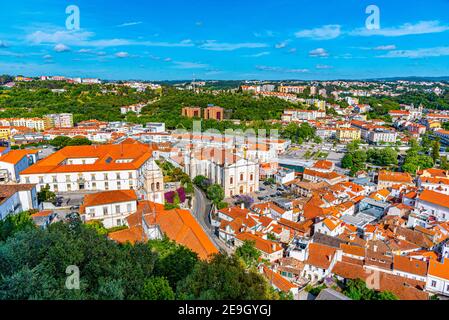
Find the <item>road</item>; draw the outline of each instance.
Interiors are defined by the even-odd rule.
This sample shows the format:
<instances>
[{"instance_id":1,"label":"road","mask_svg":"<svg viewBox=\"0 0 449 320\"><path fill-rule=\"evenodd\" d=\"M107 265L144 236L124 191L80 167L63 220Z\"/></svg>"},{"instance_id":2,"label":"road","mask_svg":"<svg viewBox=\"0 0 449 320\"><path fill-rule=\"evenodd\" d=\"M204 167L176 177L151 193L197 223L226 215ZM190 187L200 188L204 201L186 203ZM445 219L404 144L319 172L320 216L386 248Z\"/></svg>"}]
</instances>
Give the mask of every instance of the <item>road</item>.
<instances>
[{"instance_id":1,"label":"road","mask_svg":"<svg viewBox=\"0 0 449 320\"><path fill-rule=\"evenodd\" d=\"M232 253L232 251L227 245L215 236L214 232L214 228L213 228L209 219L209 213L211 209L211 202L207 199L205 195L200 189L195 186L194 188L195 194L194 202L193 207L193 214L196 219L199 223L210 239L221 252Z\"/></svg>"}]
</instances>

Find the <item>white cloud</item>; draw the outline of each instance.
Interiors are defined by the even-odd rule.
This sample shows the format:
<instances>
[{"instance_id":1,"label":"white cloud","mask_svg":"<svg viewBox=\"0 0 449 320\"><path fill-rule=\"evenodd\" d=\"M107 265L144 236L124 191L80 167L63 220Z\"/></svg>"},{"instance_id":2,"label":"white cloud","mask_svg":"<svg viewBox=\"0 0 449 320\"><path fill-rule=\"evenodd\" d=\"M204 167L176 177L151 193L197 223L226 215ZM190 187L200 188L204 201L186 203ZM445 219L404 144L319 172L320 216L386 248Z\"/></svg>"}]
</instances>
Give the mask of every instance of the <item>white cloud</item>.
<instances>
[{"instance_id":1,"label":"white cloud","mask_svg":"<svg viewBox=\"0 0 449 320\"><path fill-rule=\"evenodd\" d=\"M264 52L262 52L250 55L246 55L245 57L256 58L264 56L270 55L270 52L266 51Z\"/></svg>"},{"instance_id":2,"label":"white cloud","mask_svg":"<svg viewBox=\"0 0 449 320\"><path fill-rule=\"evenodd\" d=\"M186 62L174 61L176 62L172 62L176 65L176 68L183 69L201 69L209 67L209 65L200 63L192 62Z\"/></svg>"},{"instance_id":3,"label":"white cloud","mask_svg":"<svg viewBox=\"0 0 449 320\"><path fill-rule=\"evenodd\" d=\"M125 27L139 25L143 23L144 22L138 21L136 22L130 22L124 23L120 25L116 26L119 27Z\"/></svg>"},{"instance_id":4,"label":"white cloud","mask_svg":"<svg viewBox=\"0 0 449 320\"><path fill-rule=\"evenodd\" d=\"M449 26L445 25L441 25L439 21L433 20L435 21L420 21L414 24L410 23L406 23L397 27L383 28L376 30L369 30L366 28L360 28L352 31L348 34L358 36L377 36L394 37L412 35L426 34L435 33L440 33L449 30Z\"/></svg>"},{"instance_id":5,"label":"white cloud","mask_svg":"<svg viewBox=\"0 0 449 320\"><path fill-rule=\"evenodd\" d=\"M269 37L273 37L277 34L276 33L270 30L264 30L266 31L259 32L255 32L253 33L255 37L260 38Z\"/></svg>"},{"instance_id":6,"label":"white cloud","mask_svg":"<svg viewBox=\"0 0 449 320\"><path fill-rule=\"evenodd\" d=\"M288 43L288 41L282 41L284 42L277 43L275 46L276 49L282 49L286 47L287 47Z\"/></svg>"},{"instance_id":7,"label":"white cloud","mask_svg":"<svg viewBox=\"0 0 449 320\"><path fill-rule=\"evenodd\" d=\"M306 73L310 71L307 69L300 69L286 68L278 67L266 66L262 65L260 66L256 66L256 69L261 71L270 72L289 73Z\"/></svg>"},{"instance_id":8,"label":"white cloud","mask_svg":"<svg viewBox=\"0 0 449 320\"><path fill-rule=\"evenodd\" d=\"M262 48L267 47L267 44L261 43L220 43L215 40L209 40L199 46L202 49L216 51L232 51L245 48Z\"/></svg>"},{"instance_id":9,"label":"white cloud","mask_svg":"<svg viewBox=\"0 0 449 320\"><path fill-rule=\"evenodd\" d=\"M298 38L308 38L316 40L327 40L334 39L340 36L342 32L341 31L341 26L339 25L324 25L324 26L317 28L313 29L303 30L296 32L295 35Z\"/></svg>"},{"instance_id":10,"label":"white cloud","mask_svg":"<svg viewBox=\"0 0 449 320\"><path fill-rule=\"evenodd\" d=\"M313 50L312 49L309 53L309 56L314 57L328 57L329 55L329 53L323 48L318 48Z\"/></svg>"},{"instance_id":11,"label":"white cloud","mask_svg":"<svg viewBox=\"0 0 449 320\"><path fill-rule=\"evenodd\" d=\"M59 53L63 52L67 52L71 50L70 49L67 45L59 43L60 44L56 44L53 49L54 49L55 52L59 52Z\"/></svg>"},{"instance_id":12,"label":"white cloud","mask_svg":"<svg viewBox=\"0 0 449 320\"><path fill-rule=\"evenodd\" d=\"M123 52L119 52L115 54L116 57L121 58L125 58L129 57L129 53L127 52L121 51Z\"/></svg>"},{"instance_id":13,"label":"white cloud","mask_svg":"<svg viewBox=\"0 0 449 320\"><path fill-rule=\"evenodd\" d=\"M331 69L334 67L327 65L316 65L316 68L319 69Z\"/></svg>"},{"instance_id":14,"label":"white cloud","mask_svg":"<svg viewBox=\"0 0 449 320\"><path fill-rule=\"evenodd\" d=\"M380 46L373 48L374 50L381 51L386 51L395 50L396 48L396 46L394 45L384 45Z\"/></svg>"},{"instance_id":15,"label":"white cloud","mask_svg":"<svg viewBox=\"0 0 449 320\"><path fill-rule=\"evenodd\" d=\"M48 60L52 59L53 57L50 55L45 55L44 54L43 59Z\"/></svg>"},{"instance_id":16,"label":"white cloud","mask_svg":"<svg viewBox=\"0 0 449 320\"><path fill-rule=\"evenodd\" d=\"M434 57L449 56L449 47L437 47L433 48L427 48L412 50L394 50L387 53L384 55L378 57L382 58L417 58Z\"/></svg>"},{"instance_id":17,"label":"white cloud","mask_svg":"<svg viewBox=\"0 0 449 320\"><path fill-rule=\"evenodd\" d=\"M64 43L71 46L90 47L94 47L103 48L107 47L130 46L164 47L191 47L195 45L189 40L173 43L167 42L139 41L115 38L113 39L100 39L94 40L93 38L96 34L86 31L75 31L57 30L59 31L49 32L38 31L31 33L26 36L27 41L32 44L51 44Z\"/></svg>"},{"instance_id":18,"label":"white cloud","mask_svg":"<svg viewBox=\"0 0 449 320\"><path fill-rule=\"evenodd\" d=\"M50 44L61 43L75 44L83 42L91 38L94 34L90 32L82 31L77 32L73 31L67 31L57 31L50 33L41 31L37 31L27 35L26 38L27 41L33 44L37 44L50 43Z\"/></svg>"}]
</instances>

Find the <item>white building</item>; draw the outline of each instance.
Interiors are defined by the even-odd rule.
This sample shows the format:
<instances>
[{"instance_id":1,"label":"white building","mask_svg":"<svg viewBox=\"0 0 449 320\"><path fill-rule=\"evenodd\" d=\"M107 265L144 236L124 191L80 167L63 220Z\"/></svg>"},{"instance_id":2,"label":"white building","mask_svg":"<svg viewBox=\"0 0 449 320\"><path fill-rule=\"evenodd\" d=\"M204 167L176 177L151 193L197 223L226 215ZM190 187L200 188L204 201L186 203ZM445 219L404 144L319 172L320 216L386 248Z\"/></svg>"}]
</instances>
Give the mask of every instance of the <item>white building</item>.
<instances>
[{"instance_id":1,"label":"white building","mask_svg":"<svg viewBox=\"0 0 449 320\"><path fill-rule=\"evenodd\" d=\"M397 132L391 130L381 129L375 129L371 131L370 131L368 135L368 142L375 144L384 143L396 143L397 139Z\"/></svg>"},{"instance_id":2,"label":"white building","mask_svg":"<svg viewBox=\"0 0 449 320\"><path fill-rule=\"evenodd\" d=\"M44 117L48 122L48 127L61 128L72 128L74 124L73 121L73 114L67 113L64 113L60 114L51 114L47 115Z\"/></svg>"},{"instance_id":3,"label":"white building","mask_svg":"<svg viewBox=\"0 0 449 320\"><path fill-rule=\"evenodd\" d=\"M163 202L163 174L154 161L152 150L149 146L139 143L124 143L115 145L83 146L67 147L53 154L23 171L20 178L22 183L36 183L38 192L48 184L51 191L60 192L99 191L135 189L140 198L147 198L151 193L157 202ZM155 189L150 189L152 184Z\"/></svg>"},{"instance_id":4,"label":"white building","mask_svg":"<svg viewBox=\"0 0 449 320\"><path fill-rule=\"evenodd\" d=\"M291 169L283 168L281 168L275 175L274 177L278 185L283 185L292 181L295 180L295 171Z\"/></svg>"},{"instance_id":5,"label":"white building","mask_svg":"<svg viewBox=\"0 0 449 320\"><path fill-rule=\"evenodd\" d=\"M212 183L221 185L225 193L225 197L231 197L235 195L252 193L259 190L259 164L251 160L242 158L225 149L209 148L204 148L184 155L184 170L192 179L200 175L207 177Z\"/></svg>"},{"instance_id":6,"label":"white building","mask_svg":"<svg viewBox=\"0 0 449 320\"><path fill-rule=\"evenodd\" d=\"M449 220L449 195L444 194L437 192L429 190L425 190L417 197L415 205L415 212L421 215L429 217L434 217L438 221L444 222Z\"/></svg>"},{"instance_id":7,"label":"white building","mask_svg":"<svg viewBox=\"0 0 449 320\"><path fill-rule=\"evenodd\" d=\"M445 261L441 263L437 261L431 260L429 263L429 268L427 276L426 290L437 294L441 294L449 297L449 259L445 259Z\"/></svg>"},{"instance_id":8,"label":"white building","mask_svg":"<svg viewBox=\"0 0 449 320\"><path fill-rule=\"evenodd\" d=\"M106 228L111 228L124 225L126 224L126 218L137 211L137 202L138 198L134 190L118 190L116 191L108 191L86 195L84 198L83 204L80 209L80 213L82 214L82 218L84 222L95 221L101 221Z\"/></svg>"}]
</instances>

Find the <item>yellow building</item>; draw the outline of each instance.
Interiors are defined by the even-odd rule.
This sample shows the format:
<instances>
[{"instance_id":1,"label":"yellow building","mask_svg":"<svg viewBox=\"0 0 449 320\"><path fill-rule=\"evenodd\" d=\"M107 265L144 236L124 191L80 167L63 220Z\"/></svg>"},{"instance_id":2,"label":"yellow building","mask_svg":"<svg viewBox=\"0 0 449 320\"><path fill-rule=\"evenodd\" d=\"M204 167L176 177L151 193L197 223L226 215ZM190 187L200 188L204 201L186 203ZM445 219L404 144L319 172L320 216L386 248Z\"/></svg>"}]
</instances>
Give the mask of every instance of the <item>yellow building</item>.
<instances>
[{"instance_id":1,"label":"yellow building","mask_svg":"<svg viewBox=\"0 0 449 320\"><path fill-rule=\"evenodd\" d=\"M9 140L11 133L11 131L9 127L0 127L0 140Z\"/></svg>"},{"instance_id":2,"label":"yellow building","mask_svg":"<svg viewBox=\"0 0 449 320\"><path fill-rule=\"evenodd\" d=\"M339 128L337 131L336 136L339 141L343 143L347 143L351 142L355 140L360 140L361 138L361 132L359 129L353 128Z\"/></svg>"}]
</instances>

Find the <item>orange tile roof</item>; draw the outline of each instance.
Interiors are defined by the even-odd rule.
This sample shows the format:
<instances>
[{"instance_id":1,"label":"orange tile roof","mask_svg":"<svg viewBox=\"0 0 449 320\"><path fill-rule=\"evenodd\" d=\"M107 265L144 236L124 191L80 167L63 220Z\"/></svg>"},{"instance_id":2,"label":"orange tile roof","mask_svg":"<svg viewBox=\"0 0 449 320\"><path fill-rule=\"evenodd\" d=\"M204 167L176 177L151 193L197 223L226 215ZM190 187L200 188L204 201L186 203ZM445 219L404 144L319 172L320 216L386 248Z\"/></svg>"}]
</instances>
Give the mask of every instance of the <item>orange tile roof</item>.
<instances>
[{"instance_id":1,"label":"orange tile roof","mask_svg":"<svg viewBox=\"0 0 449 320\"><path fill-rule=\"evenodd\" d=\"M50 215L54 212L51 210L42 210L42 211L35 213L31 215L32 218L43 217L45 217Z\"/></svg>"},{"instance_id":2,"label":"orange tile roof","mask_svg":"<svg viewBox=\"0 0 449 320\"><path fill-rule=\"evenodd\" d=\"M318 160L313 166L313 168L319 169L323 169L328 170L332 169L333 165L333 162L325 160Z\"/></svg>"},{"instance_id":3,"label":"orange tile roof","mask_svg":"<svg viewBox=\"0 0 449 320\"><path fill-rule=\"evenodd\" d=\"M396 255L393 258L393 268L396 270L425 277L427 274L427 262L421 260L413 259L408 257Z\"/></svg>"},{"instance_id":4,"label":"orange tile roof","mask_svg":"<svg viewBox=\"0 0 449 320\"><path fill-rule=\"evenodd\" d=\"M429 275L444 279L449 280L449 259L445 259L444 263L441 263L432 259L429 263L429 267L428 274Z\"/></svg>"},{"instance_id":5,"label":"orange tile roof","mask_svg":"<svg viewBox=\"0 0 449 320\"><path fill-rule=\"evenodd\" d=\"M0 157L0 162L4 162L12 164L16 164L25 157L29 155L38 153L39 150L31 150L26 149L22 150L12 150Z\"/></svg>"},{"instance_id":6,"label":"orange tile roof","mask_svg":"<svg viewBox=\"0 0 449 320\"><path fill-rule=\"evenodd\" d=\"M440 193L430 190L424 190L419 196L419 200L427 202L441 206L449 208L449 195L444 194Z\"/></svg>"},{"instance_id":7,"label":"orange tile roof","mask_svg":"<svg viewBox=\"0 0 449 320\"><path fill-rule=\"evenodd\" d=\"M343 251L343 253L351 255L353 255L361 257L365 257L365 248L358 246L346 244L341 244L340 247Z\"/></svg>"},{"instance_id":8,"label":"orange tile roof","mask_svg":"<svg viewBox=\"0 0 449 320\"><path fill-rule=\"evenodd\" d=\"M55 173L78 172L112 171L129 170L135 170L139 168L148 160L152 157L152 150L150 146L139 143L140 144L124 144L110 145L88 146L72 146L64 148L24 170L21 174L44 174ZM64 160L77 158L92 158L96 159L93 164L75 165L65 164ZM121 159L131 159L131 162L119 163L115 161Z\"/></svg>"},{"instance_id":9,"label":"orange tile roof","mask_svg":"<svg viewBox=\"0 0 449 320\"><path fill-rule=\"evenodd\" d=\"M410 183L411 185L412 181L413 183L411 175L409 173L399 172L394 172L382 170L379 172L378 179L380 181L389 181L405 183Z\"/></svg>"},{"instance_id":10,"label":"orange tile roof","mask_svg":"<svg viewBox=\"0 0 449 320\"><path fill-rule=\"evenodd\" d=\"M118 190L114 191L108 191L91 194L84 195L83 207L88 207L116 203L133 201L137 201L138 198L134 190Z\"/></svg>"},{"instance_id":11,"label":"orange tile roof","mask_svg":"<svg viewBox=\"0 0 449 320\"><path fill-rule=\"evenodd\" d=\"M273 285L280 290L287 293L292 289L298 288L298 286L290 282L279 274L273 271L267 267L268 266L263 265L263 271L265 276L270 283L271 281Z\"/></svg>"},{"instance_id":12,"label":"orange tile roof","mask_svg":"<svg viewBox=\"0 0 449 320\"><path fill-rule=\"evenodd\" d=\"M309 252L308 259L307 257L306 263L314 266L319 268L326 269L330 266L332 259L336 252L336 249L328 246L317 243L310 243L308 248Z\"/></svg>"},{"instance_id":13,"label":"orange tile roof","mask_svg":"<svg viewBox=\"0 0 449 320\"><path fill-rule=\"evenodd\" d=\"M251 234L253 233L243 232L245 233L240 233L235 236L235 237L241 241L254 241L255 243L255 247L259 250L269 254L283 250L281 246L277 243L273 241L264 239L258 236Z\"/></svg>"},{"instance_id":14,"label":"orange tile roof","mask_svg":"<svg viewBox=\"0 0 449 320\"><path fill-rule=\"evenodd\" d=\"M171 210L165 210L164 205L155 203L148 201L141 201L138 205L138 209L136 213L128 217L127 220L130 227L141 225L142 217L143 212L146 225L158 225L162 232L166 234L168 238L190 249L197 254L201 259L206 260L212 255L218 253L218 250L197 221L188 210L175 209ZM154 211L154 215L150 214Z\"/></svg>"},{"instance_id":15,"label":"orange tile roof","mask_svg":"<svg viewBox=\"0 0 449 320\"><path fill-rule=\"evenodd\" d=\"M129 242L133 244L137 242L144 242L144 239L143 230L141 226L135 226L130 228L113 232L108 235L108 237L112 240L120 243L124 243Z\"/></svg>"}]
</instances>

